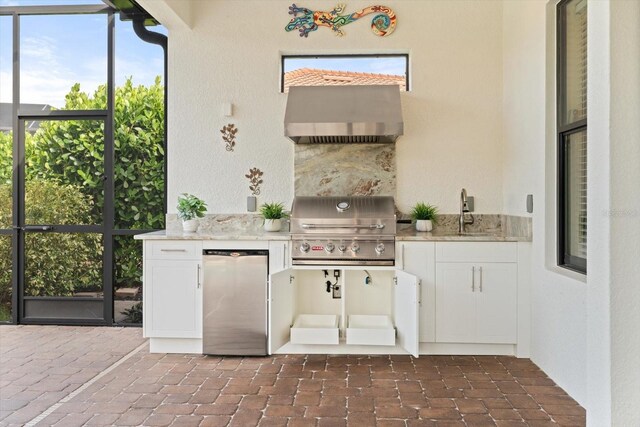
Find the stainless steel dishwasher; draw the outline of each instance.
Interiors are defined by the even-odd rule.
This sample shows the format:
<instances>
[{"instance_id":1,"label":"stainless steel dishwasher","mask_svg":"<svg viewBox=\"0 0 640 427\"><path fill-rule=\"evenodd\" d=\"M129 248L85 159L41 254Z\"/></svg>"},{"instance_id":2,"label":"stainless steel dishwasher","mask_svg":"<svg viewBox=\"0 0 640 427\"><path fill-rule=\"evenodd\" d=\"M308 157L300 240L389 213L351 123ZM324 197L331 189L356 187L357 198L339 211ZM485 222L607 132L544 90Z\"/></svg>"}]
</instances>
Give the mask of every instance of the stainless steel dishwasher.
<instances>
[{"instance_id":1,"label":"stainless steel dishwasher","mask_svg":"<svg viewBox=\"0 0 640 427\"><path fill-rule=\"evenodd\" d=\"M203 250L204 268L203 311L203 353L215 355L267 355L267 300L268 250Z\"/></svg>"}]
</instances>

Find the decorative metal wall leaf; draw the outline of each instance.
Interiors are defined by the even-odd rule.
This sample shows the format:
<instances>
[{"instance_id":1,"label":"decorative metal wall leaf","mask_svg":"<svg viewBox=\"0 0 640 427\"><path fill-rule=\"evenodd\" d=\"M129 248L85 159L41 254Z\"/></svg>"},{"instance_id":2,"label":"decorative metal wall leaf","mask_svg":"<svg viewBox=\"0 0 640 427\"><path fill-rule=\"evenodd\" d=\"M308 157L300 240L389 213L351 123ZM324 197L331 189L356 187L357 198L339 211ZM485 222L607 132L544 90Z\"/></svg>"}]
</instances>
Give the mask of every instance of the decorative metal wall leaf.
<instances>
[{"instance_id":1,"label":"decorative metal wall leaf","mask_svg":"<svg viewBox=\"0 0 640 427\"><path fill-rule=\"evenodd\" d=\"M339 4L332 10L328 12L324 11L313 11L309 9L292 4L289 8L289 14L294 16L285 28L287 32L298 29L301 37L307 37L310 32L315 31L321 26L328 27L338 36L342 36L346 33L340 28L370 14L377 13L373 18L371 24L371 28L375 35L383 37L391 34L395 30L397 18L394 11L386 6L378 5L368 7L350 14L342 14L345 9L345 4Z\"/></svg>"},{"instance_id":2,"label":"decorative metal wall leaf","mask_svg":"<svg viewBox=\"0 0 640 427\"><path fill-rule=\"evenodd\" d=\"M226 151L233 151L236 143L236 135L239 129L235 127L235 125L230 123L222 128L220 131L221 132L223 141L225 141L226 145Z\"/></svg>"},{"instance_id":3,"label":"decorative metal wall leaf","mask_svg":"<svg viewBox=\"0 0 640 427\"><path fill-rule=\"evenodd\" d=\"M256 196L260 194L260 186L263 182L262 177L264 172L255 167L250 169L248 174L244 176L249 179L250 183L249 188L252 192L252 195Z\"/></svg>"}]
</instances>

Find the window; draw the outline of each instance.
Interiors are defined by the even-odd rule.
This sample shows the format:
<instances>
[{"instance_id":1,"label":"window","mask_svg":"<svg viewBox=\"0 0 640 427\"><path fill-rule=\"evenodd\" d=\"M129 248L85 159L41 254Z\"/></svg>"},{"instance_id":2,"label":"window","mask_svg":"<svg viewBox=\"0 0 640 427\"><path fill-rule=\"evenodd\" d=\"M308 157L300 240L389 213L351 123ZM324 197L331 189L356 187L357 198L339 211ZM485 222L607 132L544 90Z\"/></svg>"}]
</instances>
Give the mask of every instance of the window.
<instances>
[{"instance_id":1,"label":"window","mask_svg":"<svg viewBox=\"0 0 640 427\"><path fill-rule=\"evenodd\" d=\"M558 265L570 269L586 274L587 236L587 0L562 0L557 7L557 127L558 163Z\"/></svg>"},{"instance_id":2,"label":"window","mask_svg":"<svg viewBox=\"0 0 640 427\"><path fill-rule=\"evenodd\" d=\"M347 85L399 85L401 91L409 90L408 79L408 54L381 54L379 55L312 55L282 56L282 64L281 87L282 92L288 92L289 86L324 86Z\"/></svg>"}]
</instances>

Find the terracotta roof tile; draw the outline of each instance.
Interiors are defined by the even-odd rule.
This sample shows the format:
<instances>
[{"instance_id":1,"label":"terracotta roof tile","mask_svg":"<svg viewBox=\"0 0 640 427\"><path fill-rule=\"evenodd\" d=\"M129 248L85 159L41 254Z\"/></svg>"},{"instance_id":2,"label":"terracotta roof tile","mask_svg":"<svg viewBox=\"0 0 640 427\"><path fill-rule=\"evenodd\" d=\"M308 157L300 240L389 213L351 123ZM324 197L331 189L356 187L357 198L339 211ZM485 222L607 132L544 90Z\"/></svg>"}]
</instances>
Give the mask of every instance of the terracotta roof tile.
<instances>
[{"instance_id":1,"label":"terracotta roof tile","mask_svg":"<svg viewBox=\"0 0 640 427\"><path fill-rule=\"evenodd\" d=\"M399 85L401 91L406 91L406 81L405 76L401 75L378 74L372 73L342 71L302 68L285 73L284 80L284 91L287 92L290 86L308 86L353 85Z\"/></svg>"}]
</instances>

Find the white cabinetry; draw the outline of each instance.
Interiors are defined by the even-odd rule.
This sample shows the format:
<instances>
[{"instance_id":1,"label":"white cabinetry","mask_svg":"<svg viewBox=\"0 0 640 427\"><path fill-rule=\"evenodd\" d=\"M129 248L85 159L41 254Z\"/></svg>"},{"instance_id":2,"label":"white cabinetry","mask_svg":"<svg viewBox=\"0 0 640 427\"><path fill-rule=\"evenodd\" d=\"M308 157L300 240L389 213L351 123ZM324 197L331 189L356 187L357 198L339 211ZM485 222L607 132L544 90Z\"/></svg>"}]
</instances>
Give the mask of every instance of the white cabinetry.
<instances>
[{"instance_id":1,"label":"white cabinetry","mask_svg":"<svg viewBox=\"0 0 640 427\"><path fill-rule=\"evenodd\" d=\"M397 270L370 268L368 280L367 275L362 269L328 269L329 277L325 277L322 269L289 269L270 274L269 287L269 353L321 353L344 354L401 353L405 351L417 357L419 353L419 279L411 274ZM304 319L339 319L338 326L341 338L338 344L303 345L290 342L291 327L302 315ZM372 330L378 327L389 328L385 325L394 325L396 334L395 347L389 347L388 334L381 334L387 338L378 340ZM338 285L341 290L341 298L334 299L331 292L327 292L327 280ZM355 344L347 344L348 329L358 329ZM356 315L357 322L348 323L351 315ZM378 322L384 317L388 317L390 323ZM335 278L334 271L340 271L340 279ZM311 329L323 326L320 321ZM335 331L335 324L331 322L330 327ZM301 325L308 322L297 322Z\"/></svg>"},{"instance_id":2,"label":"white cabinetry","mask_svg":"<svg viewBox=\"0 0 640 427\"><path fill-rule=\"evenodd\" d=\"M518 327L517 308L518 271L517 266L517 244L511 243L442 242L436 244L436 343L516 344Z\"/></svg>"},{"instance_id":3,"label":"white cabinetry","mask_svg":"<svg viewBox=\"0 0 640 427\"><path fill-rule=\"evenodd\" d=\"M397 263L403 270L416 276L420 279L421 285L421 298L419 318L420 342L435 342L435 317L436 301L435 278L435 242L426 242L398 242L396 245Z\"/></svg>"},{"instance_id":4,"label":"white cabinetry","mask_svg":"<svg viewBox=\"0 0 640 427\"><path fill-rule=\"evenodd\" d=\"M146 241L144 251L145 255L144 270L143 308L144 322L144 336L152 338L185 338L202 339L202 281L201 272L202 244L198 241Z\"/></svg>"},{"instance_id":5,"label":"white cabinetry","mask_svg":"<svg viewBox=\"0 0 640 427\"><path fill-rule=\"evenodd\" d=\"M269 241L268 245L269 255L269 272L273 273L290 268L291 256L290 245L290 241L284 241L280 240L278 241Z\"/></svg>"}]
</instances>

